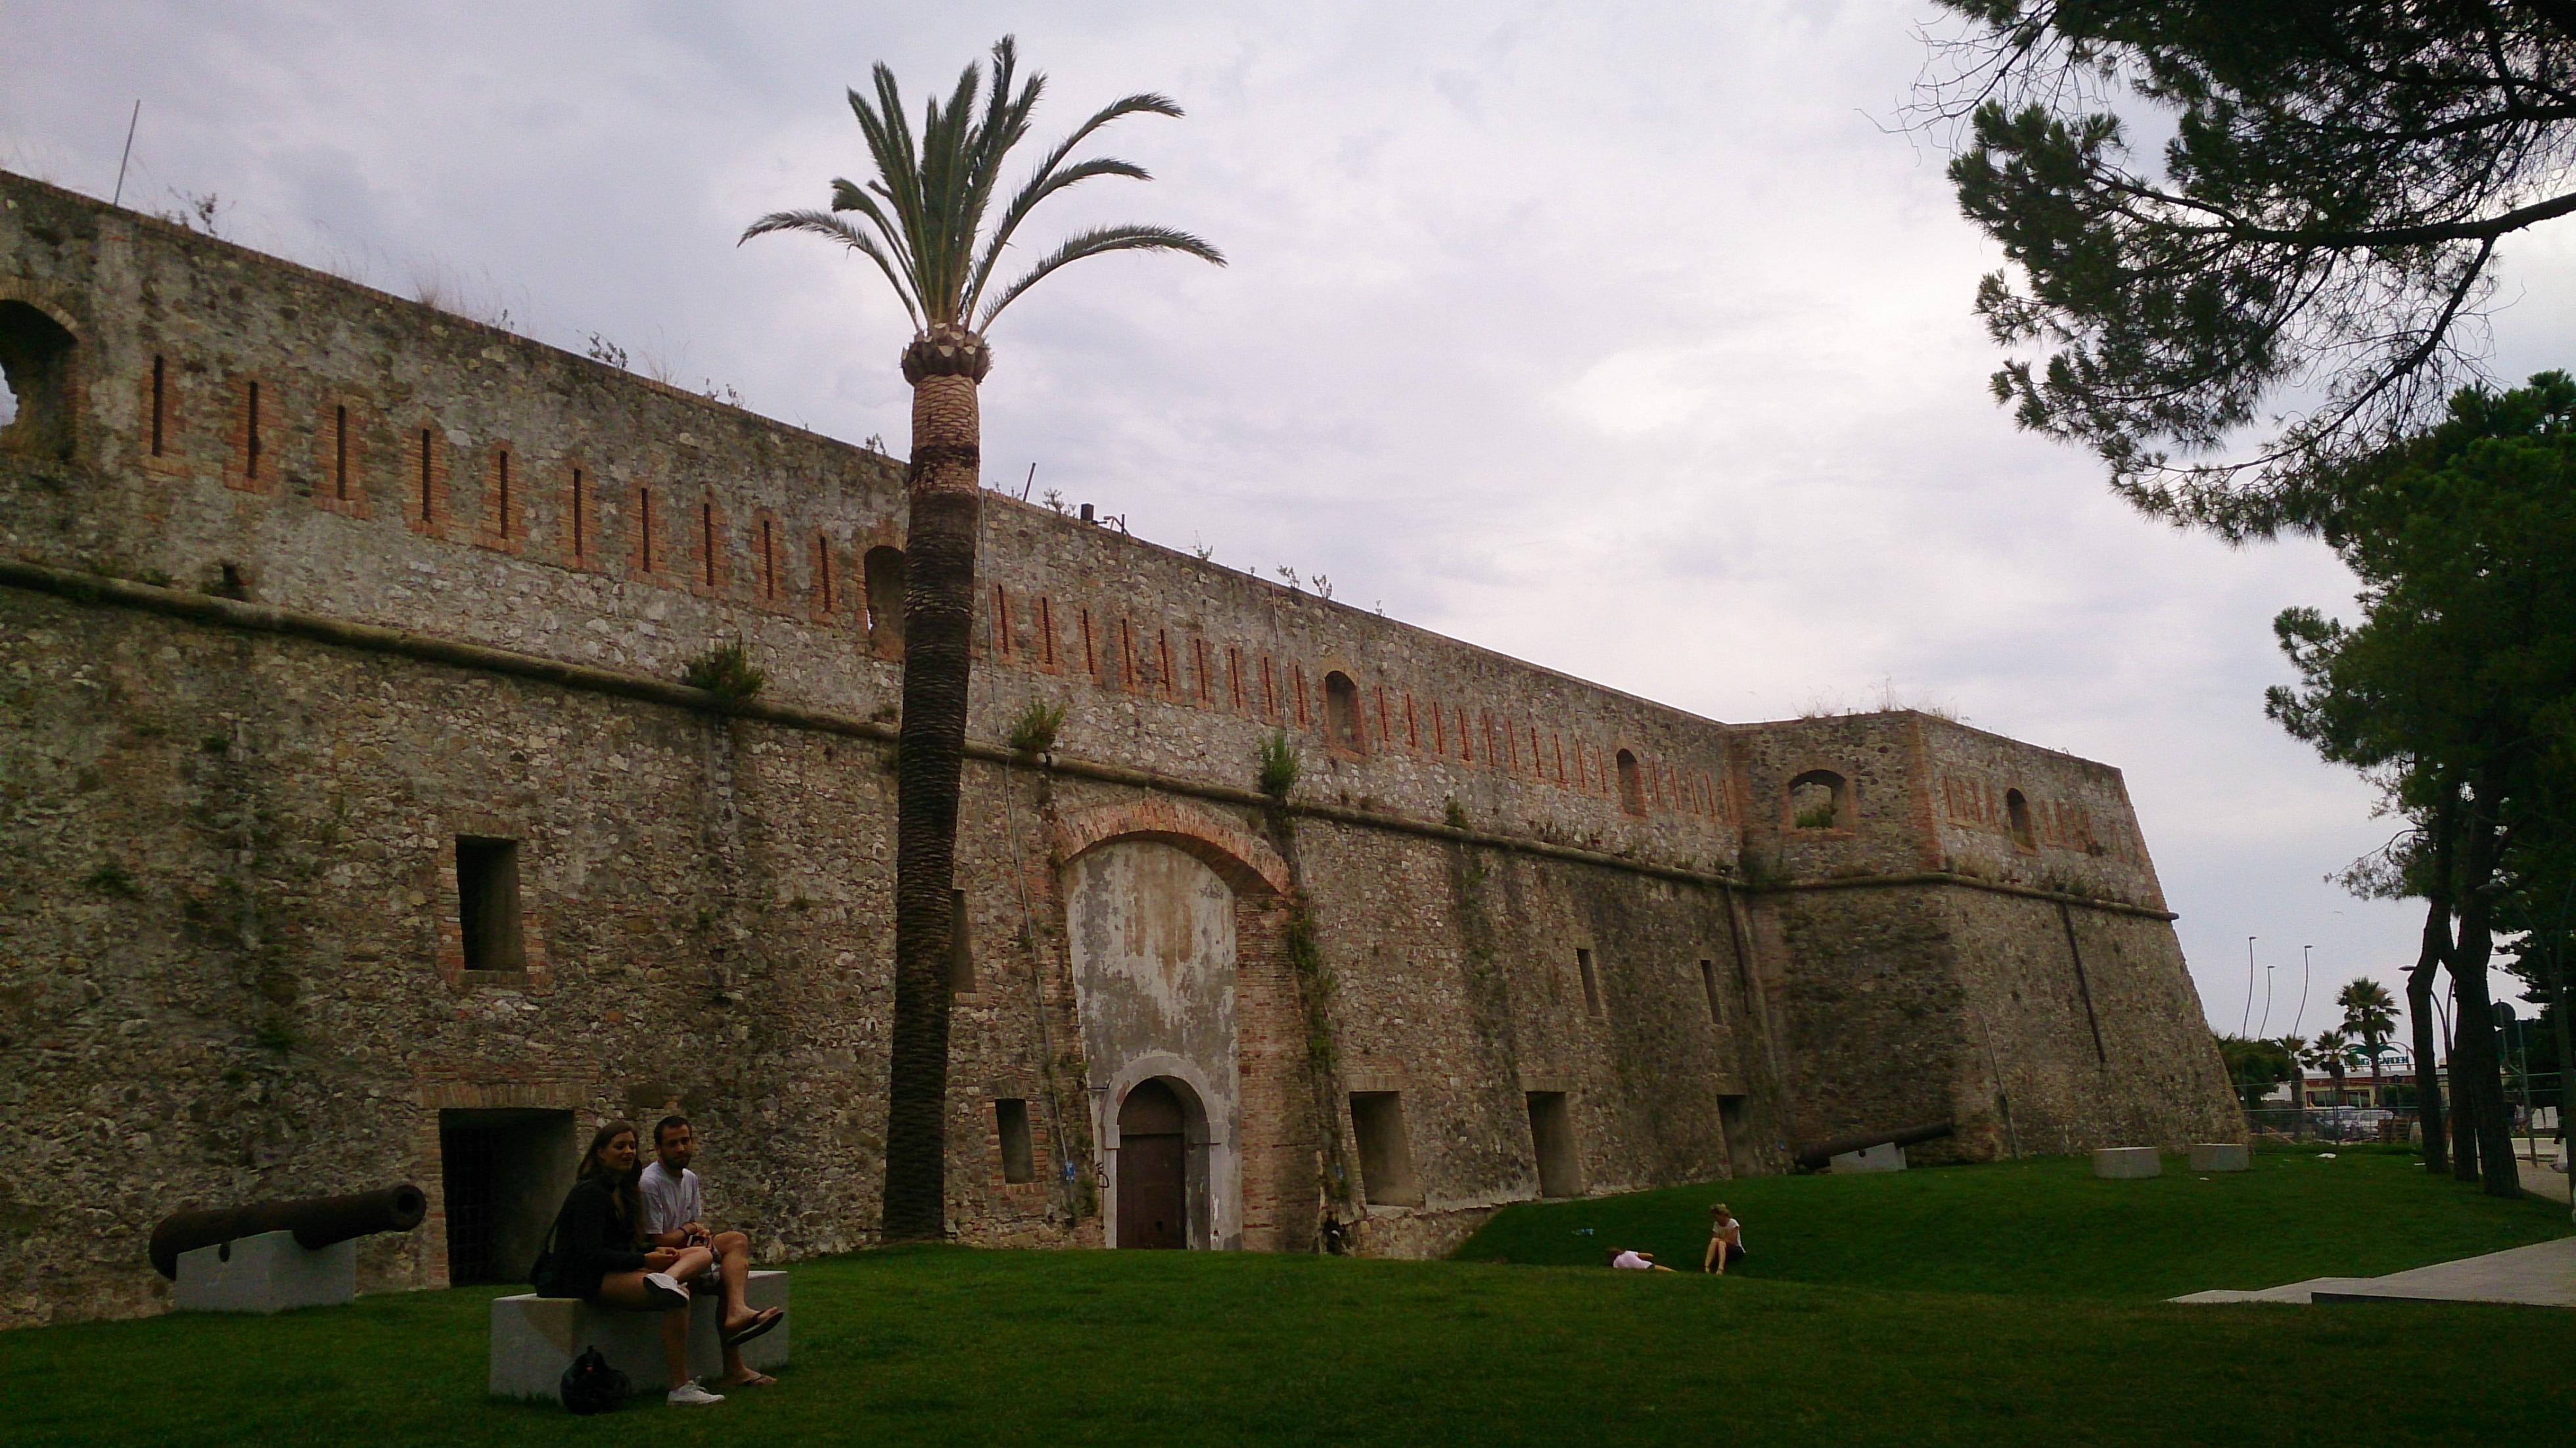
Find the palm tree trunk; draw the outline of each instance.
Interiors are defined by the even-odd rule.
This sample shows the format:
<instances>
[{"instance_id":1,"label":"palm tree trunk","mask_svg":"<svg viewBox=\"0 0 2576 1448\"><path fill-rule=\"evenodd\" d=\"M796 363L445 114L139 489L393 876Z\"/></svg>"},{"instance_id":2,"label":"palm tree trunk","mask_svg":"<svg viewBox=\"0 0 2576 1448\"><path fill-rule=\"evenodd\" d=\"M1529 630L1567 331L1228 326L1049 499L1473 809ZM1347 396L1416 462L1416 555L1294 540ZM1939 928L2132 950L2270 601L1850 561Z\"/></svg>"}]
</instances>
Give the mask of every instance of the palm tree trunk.
<instances>
[{"instance_id":1,"label":"palm tree trunk","mask_svg":"<svg viewBox=\"0 0 2576 1448\"><path fill-rule=\"evenodd\" d=\"M914 388L912 455L906 479L909 505L902 712L899 732L895 924L896 950L882 1230L888 1241L936 1239L946 1234L944 1175L954 849L970 676L970 642L980 501L979 383L989 366L989 352L972 333L941 328L916 338L903 355L904 372Z\"/></svg>"}]
</instances>

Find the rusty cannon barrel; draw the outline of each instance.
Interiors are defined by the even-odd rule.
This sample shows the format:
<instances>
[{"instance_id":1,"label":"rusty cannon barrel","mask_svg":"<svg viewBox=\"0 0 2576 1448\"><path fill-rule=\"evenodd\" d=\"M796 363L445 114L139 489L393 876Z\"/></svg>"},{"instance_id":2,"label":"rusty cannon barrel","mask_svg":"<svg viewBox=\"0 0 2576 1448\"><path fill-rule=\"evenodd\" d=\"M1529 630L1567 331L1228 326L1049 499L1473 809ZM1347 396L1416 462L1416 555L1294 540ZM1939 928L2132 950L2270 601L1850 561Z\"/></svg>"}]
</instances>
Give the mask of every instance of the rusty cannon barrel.
<instances>
[{"instance_id":1,"label":"rusty cannon barrel","mask_svg":"<svg viewBox=\"0 0 2576 1448\"><path fill-rule=\"evenodd\" d=\"M166 1278L176 1279L179 1256L184 1252L269 1232L290 1231L300 1246L313 1250L378 1232L405 1232L417 1227L426 1215L426 1195L417 1187L407 1183L372 1191L337 1196L254 1203L227 1209L185 1210L164 1218L155 1226L148 1245L151 1264Z\"/></svg>"},{"instance_id":2,"label":"rusty cannon barrel","mask_svg":"<svg viewBox=\"0 0 2576 1448\"><path fill-rule=\"evenodd\" d=\"M1835 1156L1885 1145L1908 1146L1953 1135L1956 1129L1954 1122L1924 1124L1891 1131L1884 1130L1849 1134L1806 1146L1798 1151L1795 1160L1798 1167L1808 1170L1822 1169Z\"/></svg>"}]
</instances>

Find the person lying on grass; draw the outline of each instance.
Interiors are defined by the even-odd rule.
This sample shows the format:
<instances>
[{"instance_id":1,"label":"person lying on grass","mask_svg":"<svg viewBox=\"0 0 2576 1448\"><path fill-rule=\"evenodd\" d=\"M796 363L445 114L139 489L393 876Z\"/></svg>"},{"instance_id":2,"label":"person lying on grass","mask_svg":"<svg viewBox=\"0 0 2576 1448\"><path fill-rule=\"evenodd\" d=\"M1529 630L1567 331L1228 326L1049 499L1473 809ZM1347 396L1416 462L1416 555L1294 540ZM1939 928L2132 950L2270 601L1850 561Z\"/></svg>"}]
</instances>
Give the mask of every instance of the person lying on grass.
<instances>
[{"instance_id":1,"label":"person lying on grass","mask_svg":"<svg viewBox=\"0 0 2576 1448\"><path fill-rule=\"evenodd\" d=\"M718 1329L725 1371L717 1387L773 1385L777 1379L748 1368L741 1359L741 1345L770 1331L783 1320L783 1308L750 1309L745 1298L749 1268L747 1235L739 1231L712 1232L705 1224L701 1178L690 1168L696 1141L691 1123L675 1114L658 1121L655 1130L655 1160L644 1168L639 1179L648 1243L661 1248L703 1248L715 1254L714 1265L694 1277L676 1271L672 1274L697 1291L719 1291L722 1313ZM680 1335L685 1353L686 1318L676 1314L663 1325L666 1336Z\"/></svg>"},{"instance_id":2,"label":"person lying on grass","mask_svg":"<svg viewBox=\"0 0 2576 1448\"><path fill-rule=\"evenodd\" d=\"M664 1313L666 1318L663 1340L670 1387L665 1401L674 1405L706 1405L723 1401L696 1384L687 1371L686 1330L692 1297L679 1278L703 1273L715 1257L707 1247L646 1247L638 1185L638 1135L632 1123L611 1120L596 1131L556 1221L547 1255L540 1262L536 1285L540 1296L578 1298L595 1307Z\"/></svg>"},{"instance_id":3,"label":"person lying on grass","mask_svg":"<svg viewBox=\"0 0 2576 1448\"><path fill-rule=\"evenodd\" d=\"M1711 1207L1710 1241L1703 1262L1703 1272L1724 1275L1729 1264L1743 1260L1747 1253L1742 1244L1741 1223L1731 1215L1726 1204L1720 1201Z\"/></svg>"},{"instance_id":4,"label":"person lying on grass","mask_svg":"<svg viewBox=\"0 0 2576 1448\"><path fill-rule=\"evenodd\" d=\"M1609 1251L1609 1264L1613 1269L1670 1272L1674 1270L1655 1263L1651 1253L1615 1248Z\"/></svg>"}]
</instances>

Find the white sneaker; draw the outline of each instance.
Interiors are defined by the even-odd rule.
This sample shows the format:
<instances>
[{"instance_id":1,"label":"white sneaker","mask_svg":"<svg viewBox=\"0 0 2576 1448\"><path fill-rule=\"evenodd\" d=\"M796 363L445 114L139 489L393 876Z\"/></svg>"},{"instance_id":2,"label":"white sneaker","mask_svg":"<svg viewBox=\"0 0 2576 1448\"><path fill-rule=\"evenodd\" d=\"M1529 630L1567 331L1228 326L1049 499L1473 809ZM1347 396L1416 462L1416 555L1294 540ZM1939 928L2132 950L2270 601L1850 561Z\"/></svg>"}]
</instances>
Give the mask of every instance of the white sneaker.
<instances>
[{"instance_id":1,"label":"white sneaker","mask_svg":"<svg viewBox=\"0 0 2576 1448\"><path fill-rule=\"evenodd\" d=\"M687 1308L693 1299L688 1288L666 1273L655 1272L646 1274L643 1280L653 1307L657 1309L668 1310Z\"/></svg>"},{"instance_id":2,"label":"white sneaker","mask_svg":"<svg viewBox=\"0 0 2576 1448\"><path fill-rule=\"evenodd\" d=\"M669 1391L666 1396L666 1402L671 1405L699 1406L721 1403L724 1399L722 1395L711 1393L693 1381Z\"/></svg>"}]
</instances>

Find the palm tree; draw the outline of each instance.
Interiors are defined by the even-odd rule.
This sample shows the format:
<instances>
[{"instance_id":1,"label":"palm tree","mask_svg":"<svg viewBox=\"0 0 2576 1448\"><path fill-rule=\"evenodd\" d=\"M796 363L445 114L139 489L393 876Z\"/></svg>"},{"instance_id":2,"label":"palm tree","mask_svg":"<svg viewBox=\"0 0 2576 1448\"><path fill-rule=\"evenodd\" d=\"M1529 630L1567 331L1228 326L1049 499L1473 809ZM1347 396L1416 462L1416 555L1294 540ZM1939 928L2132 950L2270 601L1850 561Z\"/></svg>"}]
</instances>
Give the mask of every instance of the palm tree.
<instances>
[{"instance_id":1,"label":"palm tree","mask_svg":"<svg viewBox=\"0 0 2576 1448\"><path fill-rule=\"evenodd\" d=\"M2358 978L2344 986L2335 999L2344 1012L2343 1029L2359 1039L2368 1058L2373 1106L2382 1106L2381 1062L2396 1027L2395 1002L2383 986L2367 978Z\"/></svg>"},{"instance_id":2,"label":"palm tree","mask_svg":"<svg viewBox=\"0 0 2576 1448\"><path fill-rule=\"evenodd\" d=\"M2350 1037L2340 1028L2323 1031L2315 1038L2308 1051L2307 1063L2326 1070L2332 1079L2335 1104L2339 1107L2345 1104L2346 1074L2351 1060L2357 1049Z\"/></svg>"},{"instance_id":3,"label":"palm tree","mask_svg":"<svg viewBox=\"0 0 2576 1448\"><path fill-rule=\"evenodd\" d=\"M1081 230L997 290L996 270L1030 211L1051 196L1093 177L1149 178L1144 168L1116 158L1069 159L1101 127L1129 115L1180 116L1180 107L1160 94L1131 95L1099 110L1044 156L993 217L1006 157L1025 136L1045 78L1034 73L1015 89L1016 43L1007 36L992 48L989 94L980 65L969 64L945 105L931 99L917 137L908 127L895 78L882 62L873 68L875 98L848 92L875 173L863 185L835 178L829 209L777 212L754 221L742 238L789 230L817 234L873 261L891 285L915 328L900 363L913 392L899 760L895 970L882 1231L888 1240L930 1239L944 1233L944 1128L953 857L968 690L980 499L979 385L992 364L986 334L1000 313L1035 283L1073 261L1118 251L1175 251L1223 265L1218 249L1193 234L1130 223Z\"/></svg>"}]
</instances>

